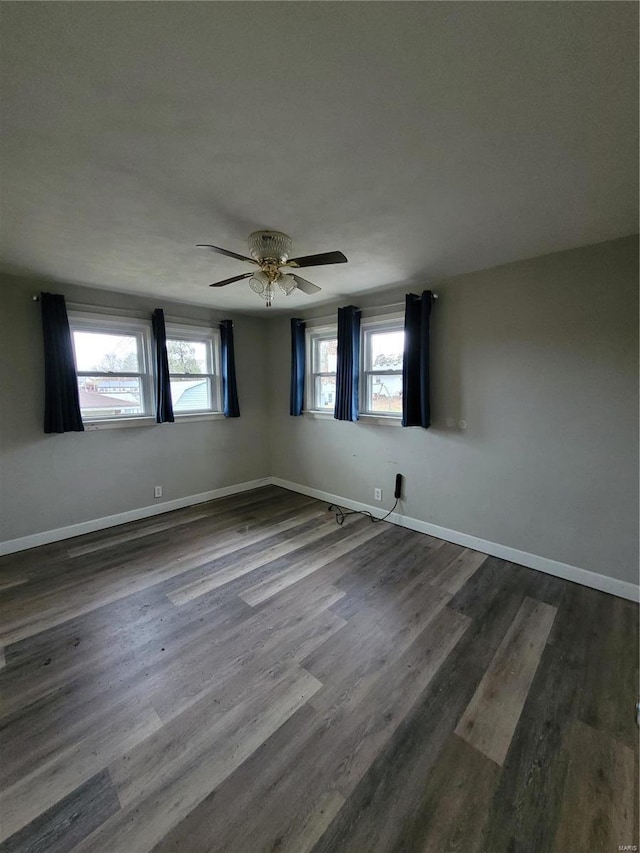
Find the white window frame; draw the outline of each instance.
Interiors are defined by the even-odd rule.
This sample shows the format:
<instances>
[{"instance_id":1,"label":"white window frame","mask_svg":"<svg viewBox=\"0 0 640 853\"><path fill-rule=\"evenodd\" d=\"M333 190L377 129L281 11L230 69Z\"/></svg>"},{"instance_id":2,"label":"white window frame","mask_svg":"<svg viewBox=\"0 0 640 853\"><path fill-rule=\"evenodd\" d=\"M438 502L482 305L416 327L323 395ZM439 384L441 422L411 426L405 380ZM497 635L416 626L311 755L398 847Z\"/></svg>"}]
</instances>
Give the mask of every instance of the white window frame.
<instances>
[{"instance_id":1,"label":"white window frame","mask_svg":"<svg viewBox=\"0 0 640 853\"><path fill-rule=\"evenodd\" d=\"M124 424L134 422L151 422L154 405L154 376L152 368L151 333L151 323L138 319L106 314L95 314L72 310L68 313L77 378L97 376L129 378L140 378L142 411L140 414L93 416L82 415L83 423L89 426L93 424ZM141 371L102 371L98 370L82 371L77 369L77 360L75 356L75 340L73 335L74 331L83 332L135 336L138 340L138 359Z\"/></svg>"},{"instance_id":2,"label":"white window frame","mask_svg":"<svg viewBox=\"0 0 640 853\"><path fill-rule=\"evenodd\" d=\"M333 408L319 407L316 395L316 379L325 376L335 376L337 372L323 372L315 370L316 364L317 345L320 341L337 339L337 324L307 328L305 335L305 346L306 350L305 357L306 366L305 375L305 411L333 416Z\"/></svg>"},{"instance_id":3,"label":"white window frame","mask_svg":"<svg viewBox=\"0 0 640 853\"><path fill-rule=\"evenodd\" d=\"M373 367L371 360L371 353L370 340L374 333L404 331L404 316L399 312L361 321L360 336L360 379L359 383L360 389L360 416L383 419L400 420L402 415L398 413L376 410L369 407L369 386L371 377L381 375L398 376L402 378L403 371L402 366L398 369L388 370Z\"/></svg>"},{"instance_id":4,"label":"white window frame","mask_svg":"<svg viewBox=\"0 0 640 853\"><path fill-rule=\"evenodd\" d=\"M183 379L191 379L200 378L208 380L209 386L209 397L212 407L181 412L176 410L174 405L174 415L176 419L196 418L204 415L221 414L223 409L222 398L221 351L220 330L209 327L190 325L166 322L166 333L167 343L172 340L176 340L197 343L203 343L207 346L210 372L193 374L180 374L170 372L170 378Z\"/></svg>"}]
</instances>

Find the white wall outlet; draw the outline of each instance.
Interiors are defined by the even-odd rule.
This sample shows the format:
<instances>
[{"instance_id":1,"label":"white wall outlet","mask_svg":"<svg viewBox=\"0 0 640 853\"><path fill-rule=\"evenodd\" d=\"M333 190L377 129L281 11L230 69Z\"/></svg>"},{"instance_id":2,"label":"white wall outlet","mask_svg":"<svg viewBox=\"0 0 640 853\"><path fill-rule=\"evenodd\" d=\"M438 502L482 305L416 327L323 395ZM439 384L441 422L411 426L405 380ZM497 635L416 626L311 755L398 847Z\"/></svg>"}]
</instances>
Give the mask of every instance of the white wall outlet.
<instances>
[{"instance_id":1,"label":"white wall outlet","mask_svg":"<svg viewBox=\"0 0 640 853\"><path fill-rule=\"evenodd\" d=\"M162 485L158 485L154 487L154 498L158 498L162 497Z\"/></svg>"},{"instance_id":2,"label":"white wall outlet","mask_svg":"<svg viewBox=\"0 0 640 853\"><path fill-rule=\"evenodd\" d=\"M374 499L377 501L382 501L382 489L380 488L374 488Z\"/></svg>"}]
</instances>

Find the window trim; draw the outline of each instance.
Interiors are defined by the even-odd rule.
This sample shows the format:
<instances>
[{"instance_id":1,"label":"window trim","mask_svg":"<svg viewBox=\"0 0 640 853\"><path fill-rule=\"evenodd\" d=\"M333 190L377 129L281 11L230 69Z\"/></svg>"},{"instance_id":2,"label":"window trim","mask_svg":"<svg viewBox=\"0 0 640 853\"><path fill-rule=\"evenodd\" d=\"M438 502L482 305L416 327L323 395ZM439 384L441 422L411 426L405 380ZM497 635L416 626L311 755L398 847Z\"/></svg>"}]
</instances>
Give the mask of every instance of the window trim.
<instances>
[{"instance_id":1,"label":"window trim","mask_svg":"<svg viewBox=\"0 0 640 853\"><path fill-rule=\"evenodd\" d=\"M360 418L399 421L402 417L402 412L386 412L368 408L368 398L369 378L374 375L380 375L399 376L402 380L403 372L402 366L397 370L383 369L374 370L369 363L370 353L369 340L372 334L389 331L404 331L404 315L399 311L362 320L361 324L360 359L359 369L360 373Z\"/></svg>"},{"instance_id":2,"label":"window trim","mask_svg":"<svg viewBox=\"0 0 640 853\"><path fill-rule=\"evenodd\" d=\"M74 356L74 365L77 379L94 376L105 377L138 378L140 381L142 412L138 414L99 416L90 416L81 411L83 424L89 429L99 425L149 422L153 418L154 400L154 376L151 343L151 331L150 322L136 318L117 315L91 313L73 309L68 311L68 317ZM138 357L142 371L122 371L78 370L74 331L98 334L109 334L129 336L135 335L138 339Z\"/></svg>"},{"instance_id":3,"label":"window trim","mask_svg":"<svg viewBox=\"0 0 640 853\"><path fill-rule=\"evenodd\" d=\"M314 357L316 349L316 341L337 339L337 323L320 326L307 327L305 331L305 360L306 364L305 375L305 401L303 411L312 414L328 416L333 416L333 409L316 406L316 379L323 377L335 377L337 371L330 372L314 371Z\"/></svg>"},{"instance_id":4,"label":"window trim","mask_svg":"<svg viewBox=\"0 0 640 853\"><path fill-rule=\"evenodd\" d=\"M174 418L179 419L201 419L223 415L221 359L221 339L219 329L209 326L191 325L166 321L166 334L167 344L171 341L183 341L204 342L208 347L211 372L207 373L189 374L169 373L170 379L189 379L202 377L207 379L209 383L209 395L211 402L211 408L183 411L177 411L174 404Z\"/></svg>"}]
</instances>

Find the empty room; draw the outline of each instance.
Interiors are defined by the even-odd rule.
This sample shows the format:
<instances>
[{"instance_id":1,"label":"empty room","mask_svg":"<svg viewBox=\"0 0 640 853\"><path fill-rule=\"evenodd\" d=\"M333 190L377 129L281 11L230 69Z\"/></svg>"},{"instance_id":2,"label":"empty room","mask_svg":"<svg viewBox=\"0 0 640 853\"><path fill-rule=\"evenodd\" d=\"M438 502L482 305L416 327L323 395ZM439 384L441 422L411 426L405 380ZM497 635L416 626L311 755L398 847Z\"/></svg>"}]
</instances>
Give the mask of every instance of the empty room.
<instances>
[{"instance_id":1,"label":"empty room","mask_svg":"<svg viewBox=\"0 0 640 853\"><path fill-rule=\"evenodd\" d=\"M0 853L609 853L638 850L638 407L638 4L626 2L5 2L0 4L1 137L0 176Z\"/></svg>"}]
</instances>

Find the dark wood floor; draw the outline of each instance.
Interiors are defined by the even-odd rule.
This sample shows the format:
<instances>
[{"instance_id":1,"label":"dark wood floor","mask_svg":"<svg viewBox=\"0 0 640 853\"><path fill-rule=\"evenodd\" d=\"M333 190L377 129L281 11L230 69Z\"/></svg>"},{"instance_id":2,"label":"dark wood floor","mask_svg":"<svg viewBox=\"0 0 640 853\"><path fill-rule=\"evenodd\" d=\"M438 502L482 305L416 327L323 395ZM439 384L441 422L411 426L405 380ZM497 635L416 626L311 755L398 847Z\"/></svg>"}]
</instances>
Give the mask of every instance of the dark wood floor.
<instances>
[{"instance_id":1,"label":"dark wood floor","mask_svg":"<svg viewBox=\"0 0 640 853\"><path fill-rule=\"evenodd\" d=\"M637 730L638 609L634 604L420 534L352 515L340 528L324 503L271 487L3 558L0 584L3 619L0 799L2 851L146 853L379 852L610 853L638 842Z\"/></svg>"}]
</instances>

